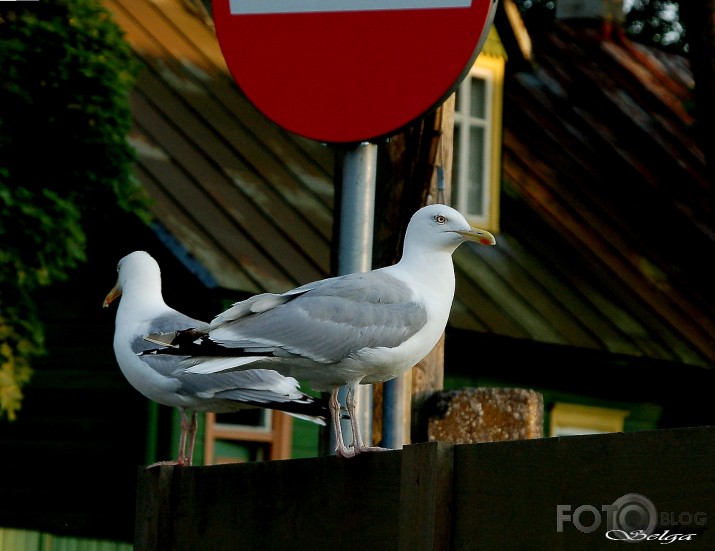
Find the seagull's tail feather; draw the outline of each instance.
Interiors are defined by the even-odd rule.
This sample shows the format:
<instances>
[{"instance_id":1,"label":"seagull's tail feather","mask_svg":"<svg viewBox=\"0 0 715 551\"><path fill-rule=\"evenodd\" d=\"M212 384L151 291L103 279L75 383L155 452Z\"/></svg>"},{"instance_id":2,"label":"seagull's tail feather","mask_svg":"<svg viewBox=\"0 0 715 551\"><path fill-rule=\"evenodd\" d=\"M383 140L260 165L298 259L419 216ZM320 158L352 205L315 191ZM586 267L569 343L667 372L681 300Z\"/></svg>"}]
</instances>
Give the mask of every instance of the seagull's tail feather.
<instances>
[{"instance_id":1,"label":"seagull's tail feather","mask_svg":"<svg viewBox=\"0 0 715 551\"><path fill-rule=\"evenodd\" d=\"M271 405L271 409L276 409L294 417L307 420L320 425L325 426L326 420L330 418L328 406L328 401L321 398L313 398L311 404L304 405L294 402L286 404L286 409L279 405ZM349 419L347 412L344 408L341 408L340 419ZM311 413L313 408L317 412Z\"/></svg>"},{"instance_id":2,"label":"seagull's tail feather","mask_svg":"<svg viewBox=\"0 0 715 551\"><path fill-rule=\"evenodd\" d=\"M321 396L313 397L301 391L299 381L292 377L284 376L273 370L265 369L254 369L252 370L215 375L207 377L199 375L186 375L195 384L206 384L205 391L213 394L217 398L229 400L242 404L282 411L295 417L307 420L321 425L325 425L330 413L327 399Z\"/></svg>"},{"instance_id":3,"label":"seagull's tail feather","mask_svg":"<svg viewBox=\"0 0 715 551\"><path fill-rule=\"evenodd\" d=\"M326 426L326 417L318 417L301 414L295 413L286 412L287 414L292 416L296 418L306 420L322 426Z\"/></svg>"},{"instance_id":4,"label":"seagull's tail feather","mask_svg":"<svg viewBox=\"0 0 715 551\"><path fill-rule=\"evenodd\" d=\"M267 359L263 356L252 356L250 357L188 357L180 361L173 375L179 375L184 373L193 374L213 374L223 372L239 371L252 369L251 364L260 360Z\"/></svg>"},{"instance_id":5,"label":"seagull's tail feather","mask_svg":"<svg viewBox=\"0 0 715 551\"><path fill-rule=\"evenodd\" d=\"M232 390L220 392L215 395L218 398L235 401L242 405L269 409L281 411L294 417L306 420L320 425L325 426L330 414L327 401L321 398L314 398L305 394L299 399L288 399L284 400L278 399L270 401L259 395L252 398L245 390Z\"/></svg>"}]
</instances>

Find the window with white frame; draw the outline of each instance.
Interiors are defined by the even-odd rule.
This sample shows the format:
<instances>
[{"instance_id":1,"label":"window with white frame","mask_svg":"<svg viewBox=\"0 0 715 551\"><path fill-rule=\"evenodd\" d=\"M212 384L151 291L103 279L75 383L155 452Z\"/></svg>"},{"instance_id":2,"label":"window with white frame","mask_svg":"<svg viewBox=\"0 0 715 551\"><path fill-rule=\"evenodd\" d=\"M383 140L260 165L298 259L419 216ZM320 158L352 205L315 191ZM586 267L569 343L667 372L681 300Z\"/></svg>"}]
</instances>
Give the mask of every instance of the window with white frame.
<instances>
[{"instance_id":1,"label":"window with white frame","mask_svg":"<svg viewBox=\"0 0 715 551\"><path fill-rule=\"evenodd\" d=\"M501 162L501 117L503 74L503 62L485 59L481 56L457 89L455 100L452 185L451 204L465 215L472 224L491 230L498 230L498 203Z\"/></svg>"}]
</instances>

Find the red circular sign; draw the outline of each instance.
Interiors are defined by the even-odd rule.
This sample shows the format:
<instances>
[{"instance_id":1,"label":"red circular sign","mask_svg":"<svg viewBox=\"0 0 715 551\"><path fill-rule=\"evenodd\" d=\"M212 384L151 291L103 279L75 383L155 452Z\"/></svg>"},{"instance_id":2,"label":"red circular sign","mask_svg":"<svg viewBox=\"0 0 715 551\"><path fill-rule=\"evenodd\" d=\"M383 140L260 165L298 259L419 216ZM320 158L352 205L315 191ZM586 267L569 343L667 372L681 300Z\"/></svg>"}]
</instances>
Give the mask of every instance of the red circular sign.
<instances>
[{"instance_id":1,"label":"red circular sign","mask_svg":"<svg viewBox=\"0 0 715 551\"><path fill-rule=\"evenodd\" d=\"M493 18L496 0L213 0L214 19L219 43L233 78L252 103L267 117L287 130L321 142L359 142L389 136L442 103L452 92L466 74L480 50Z\"/></svg>"}]
</instances>

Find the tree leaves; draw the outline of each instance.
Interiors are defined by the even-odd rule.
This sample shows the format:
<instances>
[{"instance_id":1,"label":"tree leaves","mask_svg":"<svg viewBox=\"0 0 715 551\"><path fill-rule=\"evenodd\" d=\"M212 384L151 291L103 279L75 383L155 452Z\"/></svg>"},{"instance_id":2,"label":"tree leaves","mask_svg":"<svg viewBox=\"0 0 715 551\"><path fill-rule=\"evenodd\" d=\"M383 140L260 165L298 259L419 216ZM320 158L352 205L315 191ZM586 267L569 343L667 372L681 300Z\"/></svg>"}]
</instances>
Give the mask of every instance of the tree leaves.
<instances>
[{"instance_id":1,"label":"tree leaves","mask_svg":"<svg viewBox=\"0 0 715 551\"><path fill-rule=\"evenodd\" d=\"M14 418L22 396L21 387L29 379L31 358L43 352L43 329L39 321L32 291L68 278L73 270L86 261L86 230L113 204L148 219L146 197L131 172L135 154L127 139L131 126L129 95L140 66L111 16L97 0L41 0L37 2L3 3L0 9L0 134L0 415Z\"/></svg>"}]
</instances>

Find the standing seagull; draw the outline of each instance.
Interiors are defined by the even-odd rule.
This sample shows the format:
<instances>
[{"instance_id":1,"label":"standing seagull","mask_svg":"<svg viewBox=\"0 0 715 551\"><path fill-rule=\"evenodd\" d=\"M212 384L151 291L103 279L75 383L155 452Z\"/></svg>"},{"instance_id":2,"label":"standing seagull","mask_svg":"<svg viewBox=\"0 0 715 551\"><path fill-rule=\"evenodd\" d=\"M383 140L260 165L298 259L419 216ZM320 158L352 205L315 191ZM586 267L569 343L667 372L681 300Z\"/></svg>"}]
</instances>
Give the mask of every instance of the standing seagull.
<instances>
[{"instance_id":1,"label":"standing seagull","mask_svg":"<svg viewBox=\"0 0 715 551\"><path fill-rule=\"evenodd\" d=\"M421 208L411 218L406 231L402 258L397 264L365 273L354 273L310 283L281 294L261 294L235 304L212 321L208 329L171 335L155 335L154 339L172 346L157 351L158 354L181 354L180 367L184 373L206 374L209 378L218 374L258 368L273 369L284 375L307 381L314 390L330 391L330 407L336 439L336 454L345 458L378 448L364 446L357 421L355 393L358 385L382 382L395 378L425 357L435 345L445 329L454 296L455 282L452 254L460 244L470 240L485 246L497 243L492 233L471 227L461 214L448 206L438 204ZM344 444L339 419L338 389L347 384L346 405L353 432L353 446L349 447Z\"/></svg>"},{"instance_id":2,"label":"standing seagull","mask_svg":"<svg viewBox=\"0 0 715 551\"><path fill-rule=\"evenodd\" d=\"M145 251L134 251L120 260L117 267L118 275L117 283L104 300L105 309L116 297L122 296L117 310L113 346L119 367L129 382L146 397L160 404L178 408L181 413L181 434L177 460L153 464L191 465L197 425L196 418L198 410L222 413L253 407L275 409L323 425L329 413L327 405L301 392L297 381L269 369L251 369L239 372L217 374L209 377L187 373L181 374L175 373L182 356L152 354L147 352L156 345L145 338L148 334L187 331L208 331L208 324L185 315L166 305L162 297L160 268L156 261Z\"/></svg>"}]
</instances>

